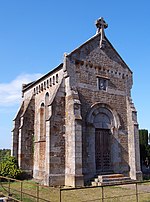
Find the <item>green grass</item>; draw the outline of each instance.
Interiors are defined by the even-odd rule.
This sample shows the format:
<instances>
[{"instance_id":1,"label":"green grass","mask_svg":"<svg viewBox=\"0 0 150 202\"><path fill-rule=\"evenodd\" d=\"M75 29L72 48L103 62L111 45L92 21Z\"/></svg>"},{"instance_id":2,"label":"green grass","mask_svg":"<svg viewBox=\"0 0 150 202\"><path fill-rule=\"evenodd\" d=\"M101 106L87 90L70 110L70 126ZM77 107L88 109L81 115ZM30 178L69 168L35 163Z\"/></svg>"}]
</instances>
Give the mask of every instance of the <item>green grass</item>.
<instances>
[{"instance_id":1,"label":"green grass","mask_svg":"<svg viewBox=\"0 0 150 202\"><path fill-rule=\"evenodd\" d=\"M22 186L21 188L21 186L21 182L11 182L10 185L10 193L11 193L13 198L15 198L19 200L22 198L23 201L28 202L33 202L38 200L35 198L37 195L38 192L39 194L39 198L42 198L38 201L40 202L45 201L41 199L44 199L48 201L52 201L57 202L59 201L59 189L50 187L38 186L37 185L35 182L27 181L23 181ZM8 195L9 185L9 183L5 182L1 183L0 184L0 192L2 192L6 195ZM22 188L22 197L21 194L21 190Z\"/></svg>"},{"instance_id":2,"label":"green grass","mask_svg":"<svg viewBox=\"0 0 150 202\"><path fill-rule=\"evenodd\" d=\"M22 183L22 187L21 186L21 182L11 182L10 185L10 189L13 197L19 200L21 199L21 196L19 192L21 188L24 193L22 194L22 198L24 202L33 202L37 201L37 199L29 195L37 196L37 192L38 193L40 198L39 202L45 201L41 199L45 199L48 201L55 202L59 202L60 200L60 189L58 188L40 186L39 189L38 191L37 184L36 183L31 181L23 181ZM73 189L62 189L61 194L61 202L102 202L102 189L101 187L97 187L95 188ZM135 185L122 185L120 186L103 187L104 199L105 197L104 202L136 202L136 189ZM149 188L150 183L143 183L139 184L138 185L138 191L140 194L138 195L139 201L140 202L150 202L150 193L146 193L150 191L150 186ZM7 191L5 190L9 190L9 186L7 182L2 182L4 183L0 183L0 192L2 192L6 195L8 195Z\"/></svg>"},{"instance_id":3,"label":"green grass","mask_svg":"<svg viewBox=\"0 0 150 202\"><path fill-rule=\"evenodd\" d=\"M104 202L136 202L136 189L135 185L126 185L122 186L116 186L110 187L108 186L103 188L104 198ZM95 202L102 201L102 188L100 187L98 188L91 188L67 191L63 191L62 194L62 202L85 202ZM149 193L146 193L147 190L145 189L144 191L144 187L140 190L141 186L140 188L141 185L138 185L138 190L139 194L138 196L139 202L150 202L150 191L149 189ZM144 186L146 186L147 187L146 183Z\"/></svg>"}]
</instances>

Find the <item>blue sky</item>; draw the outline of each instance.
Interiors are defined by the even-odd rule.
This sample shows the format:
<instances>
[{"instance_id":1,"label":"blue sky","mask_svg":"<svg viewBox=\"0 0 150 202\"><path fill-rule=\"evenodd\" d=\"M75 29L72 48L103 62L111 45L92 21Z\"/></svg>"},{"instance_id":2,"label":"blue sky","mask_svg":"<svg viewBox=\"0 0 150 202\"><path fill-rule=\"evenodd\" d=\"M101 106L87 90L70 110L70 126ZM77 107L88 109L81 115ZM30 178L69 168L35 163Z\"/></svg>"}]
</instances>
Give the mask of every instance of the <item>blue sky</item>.
<instances>
[{"instance_id":1,"label":"blue sky","mask_svg":"<svg viewBox=\"0 0 150 202\"><path fill-rule=\"evenodd\" d=\"M150 129L150 83L150 21L150 0L128 0L124 1L116 0L77 0L75 1L67 0L0 0L0 148L11 148L11 131L13 127L13 119L18 109L19 104L21 101L21 89L22 83L27 83L48 72L62 62L64 52L68 53L83 43L95 34L96 28L94 24L95 20L102 16L108 24L108 28L105 32L107 37L118 52L133 72L134 86L133 84L132 95L138 114L139 128Z\"/></svg>"}]
</instances>

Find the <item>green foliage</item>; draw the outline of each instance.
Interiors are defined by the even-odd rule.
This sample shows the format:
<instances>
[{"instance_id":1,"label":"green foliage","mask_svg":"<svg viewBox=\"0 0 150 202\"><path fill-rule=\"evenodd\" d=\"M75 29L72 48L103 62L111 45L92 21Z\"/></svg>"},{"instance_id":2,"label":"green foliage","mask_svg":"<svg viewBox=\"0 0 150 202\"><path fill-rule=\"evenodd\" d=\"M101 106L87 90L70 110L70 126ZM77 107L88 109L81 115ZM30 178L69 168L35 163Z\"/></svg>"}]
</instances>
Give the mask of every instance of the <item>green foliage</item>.
<instances>
[{"instance_id":1,"label":"green foliage","mask_svg":"<svg viewBox=\"0 0 150 202\"><path fill-rule=\"evenodd\" d=\"M0 162L4 160L5 157L10 156L11 150L9 149L0 149Z\"/></svg>"},{"instance_id":2,"label":"green foliage","mask_svg":"<svg viewBox=\"0 0 150 202\"><path fill-rule=\"evenodd\" d=\"M141 161L144 162L145 162L146 156L150 161L150 145L148 145L148 130L142 129L143 130L139 130L139 134L140 146L140 153Z\"/></svg>"},{"instance_id":3,"label":"green foliage","mask_svg":"<svg viewBox=\"0 0 150 202\"><path fill-rule=\"evenodd\" d=\"M22 173L22 172L18 167L17 161L16 161L15 157L9 156L5 156L5 159L4 157L3 161L0 162L0 175L3 176L17 179Z\"/></svg>"},{"instance_id":4,"label":"green foliage","mask_svg":"<svg viewBox=\"0 0 150 202\"><path fill-rule=\"evenodd\" d=\"M139 131L140 145L147 146L148 144L148 130L142 129L143 130L139 130Z\"/></svg>"}]
</instances>

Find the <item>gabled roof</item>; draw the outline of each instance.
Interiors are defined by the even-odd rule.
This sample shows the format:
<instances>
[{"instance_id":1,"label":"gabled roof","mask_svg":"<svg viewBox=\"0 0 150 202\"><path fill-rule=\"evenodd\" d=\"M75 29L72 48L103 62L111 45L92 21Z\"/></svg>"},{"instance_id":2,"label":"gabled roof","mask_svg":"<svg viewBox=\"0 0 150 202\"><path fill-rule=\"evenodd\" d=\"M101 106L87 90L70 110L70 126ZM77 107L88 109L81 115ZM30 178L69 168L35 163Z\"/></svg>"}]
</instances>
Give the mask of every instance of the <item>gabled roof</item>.
<instances>
[{"instance_id":1,"label":"gabled roof","mask_svg":"<svg viewBox=\"0 0 150 202\"><path fill-rule=\"evenodd\" d=\"M62 63L59 65L51 71L46 74L37 80L30 83L24 86L22 90L23 92L37 84L39 82L43 80L47 77L54 73L55 72L59 70L63 67L63 63ZM97 33L78 47L76 48L68 54L67 53L67 57L68 57L80 50L80 49L86 45L91 42L98 37L102 36L101 35L100 33ZM132 73L132 72L128 66L116 50L107 38L105 35L105 39L110 46L114 52L119 58L128 70ZM105 50L105 49L106 48L102 49Z\"/></svg>"},{"instance_id":2,"label":"gabled roof","mask_svg":"<svg viewBox=\"0 0 150 202\"><path fill-rule=\"evenodd\" d=\"M95 38L100 37L100 35L102 34L98 33L96 34L81 45L72 51L68 54L66 55L69 56L70 56L78 51L84 46L93 41ZM117 56L119 57L122 62L131 73L132 73L131 69L129 67L122 58L113 46L107 38L105 35L105 39L108 43ZM105 49L104 47L103 51Z\"/></svg>"}]
</instances>

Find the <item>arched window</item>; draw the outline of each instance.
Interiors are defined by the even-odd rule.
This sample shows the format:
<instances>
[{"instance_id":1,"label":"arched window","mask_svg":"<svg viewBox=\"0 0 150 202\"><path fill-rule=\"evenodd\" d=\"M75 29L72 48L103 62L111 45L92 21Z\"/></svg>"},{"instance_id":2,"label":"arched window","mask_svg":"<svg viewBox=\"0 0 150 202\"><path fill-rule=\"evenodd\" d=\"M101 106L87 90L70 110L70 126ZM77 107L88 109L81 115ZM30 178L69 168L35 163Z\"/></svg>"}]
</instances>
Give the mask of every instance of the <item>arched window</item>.
<instances>
[{"instance_id":1,"label":"arched window","mask_svg":"<svg viewBox=\"0 0 150 202\"><path fill-rule=\"evenodd\" d=\"M45 115L44 110L45 112L44 107L44 103L42 103L40 107L40 140L44 139L45 135Z\"/></svg>"},{"instance_id":2,"label":"arched window","mask_svg":"<svg viewBox=\"0 0 150 202\"><path fill-rule=\"evenodd\" d=\"M45 96L45 119L47 120L49 117L49 111L48 107L49 103L49 93L47 92Z\"/></svg>"}]
</instances>

